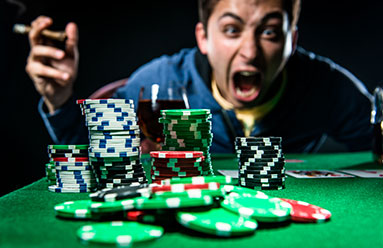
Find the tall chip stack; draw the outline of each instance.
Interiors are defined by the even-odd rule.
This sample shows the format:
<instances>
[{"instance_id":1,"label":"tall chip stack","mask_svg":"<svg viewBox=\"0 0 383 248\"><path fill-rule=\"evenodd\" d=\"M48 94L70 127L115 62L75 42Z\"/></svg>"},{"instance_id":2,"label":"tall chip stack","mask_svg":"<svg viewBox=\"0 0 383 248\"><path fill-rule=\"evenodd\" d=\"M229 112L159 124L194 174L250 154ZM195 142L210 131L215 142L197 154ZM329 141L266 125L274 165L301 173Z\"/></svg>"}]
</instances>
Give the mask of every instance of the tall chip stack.
<instances>
[{"instance_id":1,"label":"tall chip stack","mask_svg":"<svg viewBox=\"0 0 383 248\"><path fill-rule=\"evenodd\" d=\"M55 184L49 185L48 189L52 192L63 193L80 193L91 192L95 190L97 185L96 179L89 162L88 151L88 145L48 145L48 155L50 158L50 164L54 164L54 169L56 180Z\"/></svg>"},{"instance_id":2,"label":"tall chip stack","mask_svg":"<svg viewBox=\"0 0 383 248\"><path fill-rule=\"evenodd\" d=\"M146 183L147 181L143 167L140 161L140 132L134 107L133 100L117 99L86 99L76 101L80 106L85 117L85 121L89 131L89 157L92 166L97 178L99 188L112 188L140 183Z\"/></svg>"},{"instance_id":3,"label":"tall chip stack","mask_svg":"<svg viewBox=\"0 0 383 248\"><path fill-rule=\"evenodd\" d=\"M241 186L258 190L280 190L285 188L285 159L282 150L281 144L282 138L280 137L237 137L235 141L235 147L239 165L239 184Z\"/></svg>"},{"instance_id":4,"label":"tall chip stack","mask_svg":"<svg viewBox=\"0 0 383 248\"><path fill-rule=\"evenodd\" d=\"M158 121L163 124L163 133L165 137L163 147L162 145L162 150L177 151L203 151L204 160L202 163L202 176L213 175L213 171L211 162L210 147L212 143L213 135L211 131L212 127L211 118L211 114L209 109L175 109L171 110L161 110L162 117Z\"/></svg>"}]
</instances>

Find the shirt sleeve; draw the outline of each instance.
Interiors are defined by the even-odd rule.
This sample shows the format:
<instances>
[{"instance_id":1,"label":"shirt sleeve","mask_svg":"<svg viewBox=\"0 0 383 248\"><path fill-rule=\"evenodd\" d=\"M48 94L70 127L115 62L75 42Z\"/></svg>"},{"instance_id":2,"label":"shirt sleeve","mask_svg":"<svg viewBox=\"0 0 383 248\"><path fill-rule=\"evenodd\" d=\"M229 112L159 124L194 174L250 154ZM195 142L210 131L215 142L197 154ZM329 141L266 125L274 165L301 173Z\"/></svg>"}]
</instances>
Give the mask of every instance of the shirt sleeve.
<instances>
[{"instance_id":1,"label":"shirt sleeve","mask_svg":"<svg viewBox=\"0 0 383 248\"><path fill-rule=\"evenodd\" d=\"M85 124L85 120L81 113L80 107L76 103L75 97L72 96L63 106L52 114L48 113L44 104L43 98L40 99L38 106L38 110L43 120L49 134L55 144L85 144L89 143L88 138L88 133Z\"/></svg>"}]
</instances>

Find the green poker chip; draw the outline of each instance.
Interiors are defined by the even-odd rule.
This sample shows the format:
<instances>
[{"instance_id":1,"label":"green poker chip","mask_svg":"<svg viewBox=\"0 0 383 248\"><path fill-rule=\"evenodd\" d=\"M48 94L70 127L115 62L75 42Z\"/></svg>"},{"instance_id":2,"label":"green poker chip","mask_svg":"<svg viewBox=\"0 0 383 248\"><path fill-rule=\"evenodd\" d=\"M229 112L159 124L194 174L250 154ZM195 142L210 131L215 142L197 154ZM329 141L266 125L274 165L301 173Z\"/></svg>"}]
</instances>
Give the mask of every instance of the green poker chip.
<instances>
[{"instance_id":1,"label":"green poker chip","mask_svg":"<svg viewBox=\"0 0 383 248\"><path fill-rule=\"evenodd\" d=\"M161 118L163 117L159 118L159 123L175 124L206 124L211 123L211 121L206 119L200 119L200 118L184 120L178 119L171 118L173 119Z\"/></svg>"},{"instance_id":2,"label":"green poker chip","mask_svg":"<svg viewBox=\"0 0 383 248\"><path fill-rule=\"evenodd\" d=\"M77 230L77 235L82 242L89 243L93 243L106 244L125 247L130 246L135 243L156 239L162 236L164 232L163 228L159 226L152 225L135 222L113 221L115 222L99 223L83 226Z\"/></svg>"},{"instance_id":3,"label":"green poker chip","mask_svg":"<svg viewBox=\"0 0 383 248\"><path fill-rule=\"evenodd\" d=\"M176 192L166 191L158 192L154 193L155 197L171 198L175 197L190 198L202 198L203 196L220 197L224 197L224 191L220 188L214 190L206 189L192 189L186 190L182 192Z\"/></svg>"},{"instance_id":4,"label":"green poker chip","mask_svg":"<svg viewBox=\"0 0 383 248\"><path fill-rule=\"evenodd\" d=\"M222 208L213 208L206 211L191 211L185 212L181 211L177 213L176 218L179 223L186 227L196 231L213 235L226 237L248 235L254 233L258 225L256 220L244 217L232 212L226 210Z\"/></svg>"},{"instance_id":5,"label":"green poker chip","mask_svg":"<svg viewBox=\"0 0 383 248\"><path fill-rule=\"evenodd\" d=\"M202 184L214 182L220 183L221 185L230 184L235 184L236 182L232 177L226 176L198 176L198 177L178 178L179 179L174 178L162 180L161 184L165 185L178 184Z\"/></svg>"},{"instance_id":6,"label":"green poker chip","mask_svg":"<svg viewBox=\"0 0 383 248\"><path fill-rule=\"evenodd\" d=\"M208 195L194 195L194 198L192 198L193 195L186 196L165 197L157 195L156 197L148 198L137 198L135 204L136 209L144 210L145 209L174 209L190 207L197 207L208 206L212 205L214 201L212 197Z\"/></svg>"},{"instance_id":7,"label":"green poker chip","mask_svg":"<svg viewBox=\"0 0 383 248\"><path fill-rule=\"evenodd\" d=\"M287 204L278 198L270 197L263 193L262 192L246 188L241 189L242 187L231 186L227 186L225 191L229 193L225 197L225 199L221 202L221 206L226 209L242 216L255 219L261 222L278 222L285 221L290 219L290 213L292 208L290 204ZM226 189L231 188L231 191Z\"/></svg>"},{"instance_id":8,"label":"green poker chip","mask_svg":"<svg viewBox=\"0 0 383 248\"><path fill-rule=\"evenodd\" d=\"M85 144L81 145L48 145L48 149L79 149L77 150L86 149L86 151L89 147L89 145L88 144Z\"/></svg>"},{"instance_id":9,"label":"green poker chip","mask_svg":"<svg viewBox=\"0 0 383 248\"><path fill-rule=\"evenodd\" d=\"M180 116L187 116L192 115L190 116L201 115L206 115L210 114L210 109L170 109L166 110L161 110L161 114L163 115Z\"/></svg>"},{"instance_id":10,"label":"green poker chip","mask_svg":"<svg viewBox=\"0 0 383 248\"><path fill-rule=\"evenodd\" d=\"M62 217L67 218L86 219L90 219L92 216L91 212L89 208L92 202L91 200L78 200L76 201L69 201L55 205L54 209L56 213L56 215Z\"/></svg>"}]
</instances>

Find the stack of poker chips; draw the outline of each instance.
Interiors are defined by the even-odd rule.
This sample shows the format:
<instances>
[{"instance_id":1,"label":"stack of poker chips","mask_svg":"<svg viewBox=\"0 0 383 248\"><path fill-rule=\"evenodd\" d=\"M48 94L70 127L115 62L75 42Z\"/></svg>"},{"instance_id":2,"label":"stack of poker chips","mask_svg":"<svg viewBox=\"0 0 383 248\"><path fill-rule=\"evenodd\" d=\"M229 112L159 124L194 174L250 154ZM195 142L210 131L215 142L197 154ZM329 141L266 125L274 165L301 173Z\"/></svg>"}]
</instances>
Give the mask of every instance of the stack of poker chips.
<instances>
[{"instance_id":1,"label":"stack of poker chips","mask_svg":"<svg viewBox=\"0 0 383 248\"><path fill-rule=\"evenodd\" d=\"M133 100L117 99L86 99L77 101L81 108L86 120L86 125L89 131L89 157L97 178L99 188L113 188L121 186L127 186L136 183L147 183L144 169L140 161L140 132L134 107Z\"/></svg>"},{"instance_id":2,"label":"stack of poker chips","mask_svg":"<svg viewBox=\"0 0 383 248\"><path fill-rule=\"evenodd\" d=\"M199 151L153 151L149 153L152 158L151 167L151 178L153 182L160 182L163 180L171 178L177 178L190 177L201 176L203 173L203 152Z\"/></svg>"},{"instance_id":3,"label":"stack of poker chips","mask_svg":"<svg viewBox=\"0 0 383 248\"><path fill-rule=\"evenodd\" d=\"M206 109L177 109L173 110L161 110L161 117L158 122L163 123L164 145L162 146L162 150L177 151L203 151L204 160L202 163L202 175L212 175L213 173L211 161L210 150L211 142L212 144L213 135L211 131L212 127L210 110Z\"/></svg>"},{"instance_id":4,"label":"stack of poker chips","mask_svg":"<svg viewBox=\"0 0 383 248\"><path fill-rule=\"evenodd\" d=\"M49 190L53 192L70 193L76 193L93 192L97 185L95 177L90 165L88 155L88 145L48 145L48 154L50 158L50 164L53 164L55 167L56 183L48 187Z\"/></svg>"},{"instance_id":5,"label":"stack of poker chips","mask_svg":"<svg viewBox=\"0 0 383 248\"><path fill-rule=\"evenodd\" d=\"M235 141L235 147L239 165L239 182L240 186L246 187L258 190L279 190L285 188L285 160L281 146L281 137L237 137Z\"/></svg>"}]
</instances>

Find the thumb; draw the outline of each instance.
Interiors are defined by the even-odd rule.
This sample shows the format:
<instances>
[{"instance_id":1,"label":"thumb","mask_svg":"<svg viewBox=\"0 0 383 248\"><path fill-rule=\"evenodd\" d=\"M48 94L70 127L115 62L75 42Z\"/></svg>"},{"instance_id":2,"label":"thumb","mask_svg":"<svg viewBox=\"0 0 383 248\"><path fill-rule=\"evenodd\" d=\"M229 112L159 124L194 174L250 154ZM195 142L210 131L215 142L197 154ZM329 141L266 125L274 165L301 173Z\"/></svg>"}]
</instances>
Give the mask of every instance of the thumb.
<instances>
[{"instance_id":1,"label":"thumb","mask_svg":"<svg viewBox=\"0 0 383 248\"><path fill-rule=\"evenodd\" d=\"M72 22L68 23L65 29L66 35L67 33L66 48L66 53L67 53L72 56L74 56L76 53L78 45L78 40L79 36L78 32L78 28L76 24Z\"/></svg>"}]
</instances>

